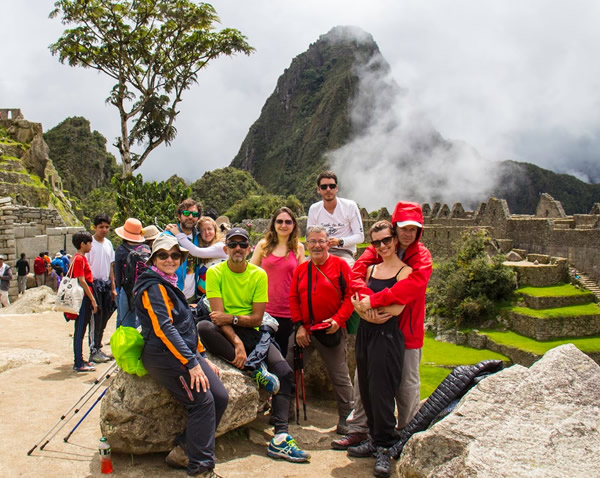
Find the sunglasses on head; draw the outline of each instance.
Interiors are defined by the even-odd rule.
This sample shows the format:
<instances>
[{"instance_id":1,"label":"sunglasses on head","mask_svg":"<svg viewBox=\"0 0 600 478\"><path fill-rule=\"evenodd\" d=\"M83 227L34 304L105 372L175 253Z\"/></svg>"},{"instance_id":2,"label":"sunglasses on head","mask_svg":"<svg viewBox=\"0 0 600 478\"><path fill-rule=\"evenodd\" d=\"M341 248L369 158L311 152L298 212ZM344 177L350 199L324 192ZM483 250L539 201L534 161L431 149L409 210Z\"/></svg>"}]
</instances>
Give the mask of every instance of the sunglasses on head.
<instances>
[{"instance_id":1,"label":"sunglasses on head","mask_svg":"<svg viewBox=\"0 0 600 478\"><path fill-rule=\"evenodd\" d=\"M332 190L337 188L337 184L333 183L334 184L323 184L319 185L319 188L324 191L328 188Z\"/></svg>"},{"instance_id":2,"label":"sunglasses on head","mask_svg":"<svg viewBox=\"0 0 600 478\"><path fill-rule=\"evenodd\" d=\"M289 219L284 220L282 219L276 219L275 222L276 224L281 225L285 223L287 225L291 225L293 224L293 220Z\"/></svg>"},{"instance_id":3,"label":"sunglasses on head","mask_svg":"<svg viewBox=\"0 0 600 478\"><path fill-rule=\"evenodd\" d=\"M379 248L382 244L382 243L387 246L388 246L392 243L393 237L394 236L388 236L380 240L372 240L371 243L375 248Z\"/></svg>"},{"instance_id":4,"label":"sunglasses on head","mask_svg":"<svg viewBox=\"0 0 600 478\"><path fill-rule=\"evenodd\" d=\"M170 257L173 261L181 260L182 256L183 256L181 252L174 252L170 253L162 251L158 252L157 251L156 257L161 260L166 260Z\"/></svg>"},{"instance_id":5,"label":"sunglasses on head","mask_svg":"<svg viewBox=\"0 0 600 478\"><path fill-rule=\"evenodd\" d=\"M237 248L238 246L242 249L245 249L249 247L249 242L241 242L231 241L233 242L229 242L226 244L228 248L233 249Z\"/></svg>"},{"instance_id":6,"label":"sunglasses on head","mask_svg":"<svg viewBox=\"0 0 600 478\"><path fill-rule=\"evenodd\" d=\"M195 218L199 217L199 213L198 211L194 211L184 210L180 213L186 217L189 217L190 215Z\"/></svg>"}]
</instances>

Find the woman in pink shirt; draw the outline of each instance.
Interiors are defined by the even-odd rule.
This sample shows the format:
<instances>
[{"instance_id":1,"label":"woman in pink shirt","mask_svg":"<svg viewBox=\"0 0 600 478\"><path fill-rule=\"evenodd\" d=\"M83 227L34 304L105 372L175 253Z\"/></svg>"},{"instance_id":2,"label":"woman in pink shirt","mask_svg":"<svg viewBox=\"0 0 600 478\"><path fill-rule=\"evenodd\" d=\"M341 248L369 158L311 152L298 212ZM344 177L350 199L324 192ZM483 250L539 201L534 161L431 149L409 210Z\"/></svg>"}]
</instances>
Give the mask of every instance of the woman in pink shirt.
<instances>
[{"instance_id":1,"label":"woman in pink shirt","mask_svg":"<svg viewBox=\"0 0 600 478\"><path fill-rule=\"evenodd\" d=\"M283 355L286 355L288 348L288 341L293 329L289 302L290 288L294 271L298 265L305 261L305 255L304 246L298 241L298 224L294 213L288 207L282 207L277 210L272 218L264 238L257 244L250 262L264 269L268 277L268 294L269 300L265 310L279 322L279 328L275 336L275 340L279 346Z\"/></svg>"}]
</instances>

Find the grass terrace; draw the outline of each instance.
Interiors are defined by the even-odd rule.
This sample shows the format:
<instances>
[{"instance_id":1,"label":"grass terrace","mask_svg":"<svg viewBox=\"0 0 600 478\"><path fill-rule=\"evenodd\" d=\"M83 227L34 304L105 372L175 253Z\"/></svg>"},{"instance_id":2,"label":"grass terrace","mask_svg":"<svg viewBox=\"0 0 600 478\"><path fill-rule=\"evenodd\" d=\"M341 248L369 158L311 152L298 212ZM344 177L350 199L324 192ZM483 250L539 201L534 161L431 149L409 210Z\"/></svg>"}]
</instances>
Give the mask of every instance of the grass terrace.
<instances>
[{"instance_id":1,"label":"grass terrace","mask_svg":"<svg viewBox=\"0 0 600 478\"><path fill-rule=\"evenodd\" d=\"M576 296L589 295L590 291L584 291L570 284L559 284L559 285L543 287L526 287L520 288L515 291L516 294L525 294L537 297L561 297Z\"/></svg>"},{"instance_id":2,"label":"grass terrace","mask_svg":"<svg viewBox=\"0 0 600 478\"><path fill-rule=\"evenodd\" d=\"M533 309L525 307L512 307L510 310L517 313L539 318L548 318L571 317L575 316L598 315L600 314L600 307L594 303L579 305L563 307L543 309Z\"/></svg>"},{"instance_id":3,"label":"grass terrace","mask_svg":"<svg viewBox=\"0 0 600 478\"><path fill-rule=\"evenodd\" d=\"M427 334L425 338L422 361L420 366L421 388L421 399L428 397L451 371L455 367L461 365L470 365L475 364L483 360L493 359L506 361L510 361L509 358L501 354L484 349L480 350L444 342L436 341L431 334Z\"/></svg>"},{"instance_id":4,"label":"grass terrace","mask_svg":"<svg viewBox=\"0 0 600 478\"><path fill-rule=\"evenodd\" d=\"M585 353L596 352L600 352L600 336L595 336L580 338L568 338L551 340L542 342L523 336L511 331L480 330L481 332L488 336L490 339L499 344L514 347L538 355L542 355L549 350L558 346L570 343L574 344L580 350Z\"/></svg>"}]
</instances>

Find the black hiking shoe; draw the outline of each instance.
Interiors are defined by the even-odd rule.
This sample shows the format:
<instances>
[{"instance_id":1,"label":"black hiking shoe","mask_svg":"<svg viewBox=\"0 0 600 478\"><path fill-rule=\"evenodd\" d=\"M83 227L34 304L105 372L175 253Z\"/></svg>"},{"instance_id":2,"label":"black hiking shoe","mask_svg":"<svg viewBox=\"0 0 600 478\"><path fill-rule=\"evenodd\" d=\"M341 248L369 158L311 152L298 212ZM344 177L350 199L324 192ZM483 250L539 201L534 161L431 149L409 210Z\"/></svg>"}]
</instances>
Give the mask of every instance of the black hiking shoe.
<instances>
[{"instance_id":1,"label":"black hiking shoe","mask_svg":"<svg viewBox=\"0 0 600 478\"><path fill-rule=\"evenodd\" d=\"M348 447L347 452L349 456L363 458L375 456L377 449L374 442L371 438L369 438L360 444L356 446L352 446Z\"/></svg>"},{"instance_id":2,"label":"black hiking shoe","mask_svg":"<svg viewBox=\"0 0 600 478\"><path fill-rule=\"evenodd\" d=\"M375 465L373 471L373 475L379 478L387 478L391 476L392 471L392 467L391 458L388 449L381 447L377 448L376 460Z\"/></svg>"}]
</instances>

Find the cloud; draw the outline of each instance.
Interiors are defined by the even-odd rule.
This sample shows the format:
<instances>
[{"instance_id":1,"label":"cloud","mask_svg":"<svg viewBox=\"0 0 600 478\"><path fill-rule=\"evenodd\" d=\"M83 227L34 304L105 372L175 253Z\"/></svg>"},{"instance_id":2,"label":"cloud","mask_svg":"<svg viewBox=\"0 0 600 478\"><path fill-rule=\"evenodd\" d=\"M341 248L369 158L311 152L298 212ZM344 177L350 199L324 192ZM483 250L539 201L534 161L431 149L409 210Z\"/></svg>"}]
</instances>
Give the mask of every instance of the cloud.
<instances>
[{"instance_id":1,"label":"cloud","mask_svg":"<svg viewBox=\"0 0 600 478\"><path fill-rule=\"evenodd\" d=\"M398 200L410 200L419 202L438 201L451 203L459 201L471 207L494 187L495 163L483 160L473 148L462 142L448 142L435 130L409 92L400 88L396 83L387 63L381 55L375 55L365 63L358 57L355 63L355 70L359 79L357 95L351 104L351 117L353 128L358 134L351 142L327 155L332 167L337 173L340 180L341 194L350 196L363 207L372 210L385 206L391 210Z\"/></svg>"}]
</instances>

